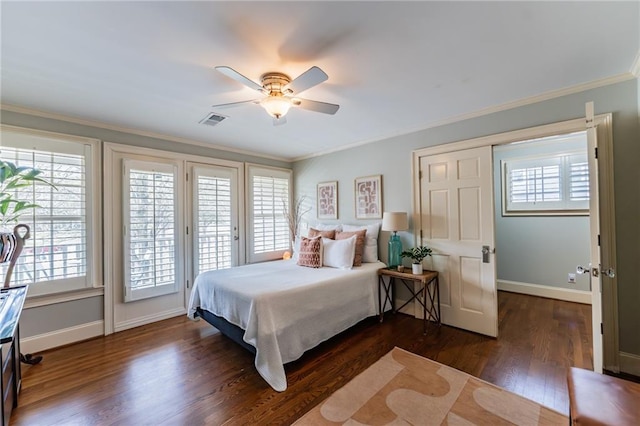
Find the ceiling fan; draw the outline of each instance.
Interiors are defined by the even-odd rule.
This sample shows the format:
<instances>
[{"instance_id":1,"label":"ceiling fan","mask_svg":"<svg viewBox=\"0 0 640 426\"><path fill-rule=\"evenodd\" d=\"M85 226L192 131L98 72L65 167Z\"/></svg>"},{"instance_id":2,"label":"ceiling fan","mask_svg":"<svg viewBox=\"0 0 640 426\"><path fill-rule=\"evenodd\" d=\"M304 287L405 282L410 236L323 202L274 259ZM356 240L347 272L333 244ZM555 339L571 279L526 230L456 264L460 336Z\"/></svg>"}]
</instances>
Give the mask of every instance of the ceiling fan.
<instances>
[{"instance_id":1,"label":"ceiling fan","mask_svg":"<svg viewBox=\"0 0 640 426\"><path fill-rule=\"evenodd\" d=\"M338 111L339 105L300 98L295 95L328 80L328 75L318 67L314 66L293 80L286 74L275 72L269 72L261 75L261 85L255 82L227 66L216 66L216 70L250 88L262 93L267 96L257 99L216 105L212 108L226 108L251 103L260 105L274 118L274 125L284 124L286 120L285 116L291 107L297 107L312 111L333 115Z\"/></svg>"}]
</instances>

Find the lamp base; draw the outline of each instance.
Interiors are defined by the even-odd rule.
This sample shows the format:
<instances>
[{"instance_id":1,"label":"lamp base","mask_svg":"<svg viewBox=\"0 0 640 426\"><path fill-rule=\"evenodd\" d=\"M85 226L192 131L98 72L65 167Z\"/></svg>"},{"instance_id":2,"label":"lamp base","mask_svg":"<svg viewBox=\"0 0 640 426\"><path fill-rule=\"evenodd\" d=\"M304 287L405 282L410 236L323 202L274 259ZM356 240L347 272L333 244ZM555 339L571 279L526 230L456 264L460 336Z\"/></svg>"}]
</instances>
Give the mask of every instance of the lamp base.
<instances>
[{"instance_id":1,"label":"lamp base","mask_svg":"<svg viewBox=\"0 0 640 426\"><path fill-rule=\"evenodd\" d=\"M402 244L399 236L395 232L390 238L388 246L388 268L395 268L402 263L402 259L401 261Z\"/></svg>"}]
</instances>

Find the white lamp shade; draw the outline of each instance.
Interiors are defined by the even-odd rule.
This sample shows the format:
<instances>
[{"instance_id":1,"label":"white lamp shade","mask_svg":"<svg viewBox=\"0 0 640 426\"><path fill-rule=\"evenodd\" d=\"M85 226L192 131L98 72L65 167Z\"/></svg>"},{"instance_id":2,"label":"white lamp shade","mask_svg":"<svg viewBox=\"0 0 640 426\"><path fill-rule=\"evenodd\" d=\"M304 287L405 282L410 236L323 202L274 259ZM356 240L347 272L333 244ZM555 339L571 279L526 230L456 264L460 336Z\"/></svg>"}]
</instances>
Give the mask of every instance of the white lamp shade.
<instances>
[{"instance_id":1,"label":"white lamp shade","mask_svg":"<svg viewBox=\"0 0 640 426\"><path fill-rule=\"evenodd\" d=\"M381 230L386 231L404 231L408 229L408 217L406 212L384 212L383 215Z\"/></svg>"}]
</instances>

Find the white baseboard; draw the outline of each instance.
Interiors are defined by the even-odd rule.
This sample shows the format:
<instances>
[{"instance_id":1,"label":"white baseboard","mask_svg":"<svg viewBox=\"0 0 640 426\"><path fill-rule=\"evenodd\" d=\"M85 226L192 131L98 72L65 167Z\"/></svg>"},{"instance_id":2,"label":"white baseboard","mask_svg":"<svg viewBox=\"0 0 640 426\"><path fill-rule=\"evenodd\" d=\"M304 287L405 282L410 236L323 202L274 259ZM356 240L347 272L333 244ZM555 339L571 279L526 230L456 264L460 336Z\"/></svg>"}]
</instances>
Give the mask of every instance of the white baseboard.
<instances>
[{"instance_id":1,"label":"white baseboard","mask_svg":"<svg viewBox=\"0 0 640 426\"><path fill-rule=\"evenodd\" d=\"M167 319L182 315L186 315L186 308L183 307L163 312L136 318L131 320L116 323L114 328L114 332L117 332L136 327Z\"/></svg>"},{"instance_id":2,"label":"white baseboard","mask_svg":"<svg viewBox=\"0 0 640 426\"><path fill-rule=\"evenodd\" d=\"M621 351L619 354L620 368L620 372L631 374L636 376L640 376L640 356L634 354L626 353Z\"/></svg>"},{"instance_id":3,"label":"white baseboard","mask_svg":"<svg viewBox=\"0 0 640 426\"><path fill-rule=\"evenodd\" d=\"M77 342L91 338L104 335L104 322L101 320L76 326L25 338L20 338L20 348L22 353L34 353L53 348Z\"/></svg>"},{"instance_id":4,"label":"white baseboard","mask_svg":"<svg viewBox=\"0 0 640 426\"><path fill-rule=\"evenodd\" d=\"M588 304L592 304L591 293L587 291L560 288L541 285L503 280L497 280L497 286L498 290L549 298L579 303Z\"/></svg>"}]
</instances>

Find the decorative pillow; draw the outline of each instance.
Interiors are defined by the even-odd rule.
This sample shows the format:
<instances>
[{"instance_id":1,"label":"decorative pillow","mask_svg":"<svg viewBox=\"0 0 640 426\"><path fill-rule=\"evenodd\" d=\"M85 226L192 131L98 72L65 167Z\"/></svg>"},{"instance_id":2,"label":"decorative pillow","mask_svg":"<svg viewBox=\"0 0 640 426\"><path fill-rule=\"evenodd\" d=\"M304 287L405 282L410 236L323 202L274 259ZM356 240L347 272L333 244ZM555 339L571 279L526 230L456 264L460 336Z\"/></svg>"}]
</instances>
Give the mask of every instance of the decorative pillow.
<instances>
[{"instance_id":1,"label":"decorative pillow","mask_svg":"<svg viewBox=\"0 0 640 426\"><path fill-rule=\"evenodd\" d=\"M337 232L335 236L335 240L340 240L349 238L355 235L356 237L356 245L353 266L361 266L362 262L362 257L364 249L366 230L362 229L364 230L349 232Z\"/></svg>"},{"instance_id":2,"label":"decorative pillow","mask_svg":"<svg viewBox=\"0 0 640 426\"><path fill-rule=\"evenodd\" d=\"M341 240L335 240L323 238L323 265L325 266L342 269L351 269L354 261L356 244L357 237L355 235L349 238Z\"/></svg>"},{"instance_id":3,"label":"decorative pillow","mask_svg":"<svg viewBox=\"0 0 640 426\"><path fill-rule=\"evenodd\" d=\"M346 232L350 232L357 231L364 229L366 230L366 238L376 239L377 241L381 224L382 223L379 222L366 225L354 225L342 224L342 231Z\"/></svg>"},{"instance_id":4,"label":"decorative pillow","mask_svg":"<svg viewBox=\"0 0 640 426\"><path fill-rule=\"evenodd\" d=\"M317 223L312 227L317 230L324 231L328 231L333 230L339 233L342 229L342 225L339 223L333 224L329 224Z\"/></svg>"},{"instance_id":5,"label":"decorative pillow","mask_svg":"<svg viewBox=\"0 0 640 426\"><path fill-rule=\"evenodd\" d=\"M319 268L322 267L322 238L320 237L312 238L300 237L300 249L298 255L297 265L315 268Z\"/></svg>"},{"instance_id":6,"label":"decorative pillow","mask_svg":"<svg viewBox=\"0 0 640 426\"><path fill-rule=\"evenodd\" d=\"M308 238L313 238L319 236L329 239L335 239L336 230L318 230L314 228L310 228L308 234Z\"/></svg>"},{"instance_id":7,"label":"decorative pillow","mask_svg":"<svg viewBox=\"0 0 640 426\"><path fill-rule=\"evenodd\" d=\"M343 224L343 231L348 232L356 231L366 229L366 233L365 246L363 252L362 263L373 263L378 261L378 239L380 227L380 222L368 225L351 225Z\"/></svg>"}]
</instances>

